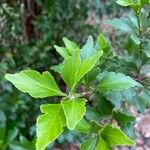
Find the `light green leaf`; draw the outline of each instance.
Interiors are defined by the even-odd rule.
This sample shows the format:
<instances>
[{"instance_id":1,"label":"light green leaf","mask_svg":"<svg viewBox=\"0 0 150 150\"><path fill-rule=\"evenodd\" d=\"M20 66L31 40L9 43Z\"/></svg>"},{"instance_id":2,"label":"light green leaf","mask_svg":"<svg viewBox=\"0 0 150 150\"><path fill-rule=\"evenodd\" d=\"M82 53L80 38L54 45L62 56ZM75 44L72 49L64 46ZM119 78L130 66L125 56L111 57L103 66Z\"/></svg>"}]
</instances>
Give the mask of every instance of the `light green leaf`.
<instances>
[{"instance_id":1,"label":"light green leaf","mask_svg":"<svg viewBox=\"0 0 150 150\"><path fill-rule=\"evenodd\" d=\"M100 137L100 139L98 141L97 145L96 150L112 150L111 146L110 148L109 146L105 141L105 139L104 141L102 137Z\"/></svg>"},{"instance_id":2,"label":"light green leaf","mask_svg":"<svg viewBox=\"0 0 150 150\"><path fill-rule=\"evenodd\" d=\"M113 72L109 72L108 75L107 73L105 77L104 75L104 77L100 82L98 86L98 87L101 92L105 92L109 93L111 90L114 91L119 91L130 88L131 87L137 86L141 86L138 82L134 81L131 77L127 76L123 75L125 74L120 73L116 74Z\"/></svg>"},{"instance_id":3,"label":"light green leaf","mask_svg":"<svg viewBox=\"0 0 150 150\"><path fill-rule=\"evenodd\" d=\"M54 140L63 132L63 128L66 124L64 113L62 108L61 104L43 104L45 105L41 105L41 112L45 114L39 116L37 119L37 129L36 127L37 133L37 137L36 150L44 150L48 144L52 142Z\"/></svg>"},{"instance_id":4,"label":"light green leaf","mask_svg":"<svg viewBox=\"0 0 150 150\"><path fill-rule=\"evenodd\" d=\"M96 53L96 49L94 48L94 44L93 37L91 36L89 36L87 41L85 45L82 47L81 52L81 60L83 60L87 58L88 58Z\"/></svg>"},{"instance_id":5,"label":"light green leaf","mask_svg":"<svg viewBox=\"0 0 150 150\"><path fill-rule=\"evenodd\" d=\"M97 53L90 57L82 61L81 66L80 64L80 68L78 68L78 71L76 79L74 84L76 85L81 79L84 75L90 71L91 71L91 70L96 64L99 58L102 56L103 52L104 51L98 51Z\"/></svg>"},{"instance_id":6,"label":"light green leaf","mask_svg":"<svg viewBox=\"0 0 150 150\"><path fill-rule=\"evenodd\" d=\"M42 98L50 96L64 96L66 95L62 92L61 92L56 83L54 79L51 74L47 71L46 71L41 74L38 72L34 70L24 70L19 73L13 74L6 74L5 76L7 80L11 82L14 86L23 92L28 93L33 97L36 98Z\"/></svg>"},{"instance_id":7,"label":"light green leaf","mask_svg":"<svg viewBox=\"0 0 150 150\"><path fill-rule=\"evenodd\" d=\"M73 88L74 84L74 82L76 79L77 74L81 64L80 56L79 55L79 51L75 51L75 54L74 52L73 56L70 57L64 61L63 66L61 71L61 75L63 79L67 85L70 89Z\"/></svg>"},{"instance_id":8,"label":"light green leaf","mask_svg":"<svg viewBox=\"0 0 150 150\"><path fill-rule=\"evenodd\" d=\"M109 47L110 47L107 41L103 35L102 34L99 34L98 38L97 36L96 47L98 50L105 50L103 51L107 52L109 51Z\"/></svg>"},{"instance_id":9,"label":"light green leaf","mask_svg":"<svg viewBox=\"0 0 150 150\"><path fill-rule=\"evenodd\" d=\"M63 40L65 45L67 49L71 55L78 49L79 51L79 48L76 43L75 43L64 37Z\"/></svg>"},{"instance_id":10,"label":"light green leaf","mask_svg":"<svg viewBox=\"0 0 150 150\"><path fill-rule=\"evenodd\" d=\"M93 138L89 139L82 143L80 149L83 150L95 150L97 142L97 138Z\"/></svg>"},{"instance_id":11,"label":"light green leaf","mask_svg":"<svg viewBox=\"0 0 150 150\"><path fill-rule=\"evenodd\" d=\"M118 128L114 128L110 125L106 125L101 131L101 136L105 141L107 144L113 147L114 146L120 145L135 146L135 142L131 139L126 136L125 133L124 133Z\"/></svg>"},{"instance_id":12,"label":"light green leaf","mask_svg":"<svg viewBox=\"0 0 150 150\"><path fill-rule=\"evenodd\" d=\"M118 0L115 2L122 6L126 6L124 7L129 6L130 6L134 4L132 0Z\"/></svg>"},{"instance_id":13,"label":"light green leaf","mask_svg":"<svg viewBox=\"0 0 150 150\"><path fill-rule=\"evenodd\" d=\"M87 134L90 130L90 126L88 122L83 118L76 126L75 129L76 130L81 133L86 133Z\"/></svg>"},{"instance_id":14,"label":"light green leaf","mask_svg":"<svg viewBox=\"0 0 150 150\"><path fill-rule=\"evenodd\" d=\"M68 129L73 130L75 127L81 120L85 114L86 110L85 103L85 99L81 98L74 98L76 99L66 100L62 101L61 103L66 117L66 121Z\"/></svg>"},{"instance_id":15,"label":"light green leaf","mask_svg":"<svg viewBox=\"0 0 150 150\"><path fill-rule=\"evenodd\" d=\"M54 45L54 47L59 54L65 59L69 57L70 55L68 50L66 50L68 49L64 47L60 47L56 45Z\"/></svg>"},{"instance_id":16,"label":"light green leaf","mask_svg":"<svg viewBox=\"0 0 150 150\"><path fill-rule=\"evenodd\" d=\"M51 66L50 69L60 74L61 74L61 69L63 66L63 64L61 62L60 64Z\"/></svg>"},{"instance_id":17,"label":"light green leaf","mask_svg":"<svg viewBox=\"0 0 150 150\"><path fill-rule=\"evenodd\" d=\"M79 51L76 51L73 56L70 57L64 61L63 66L61 72L62 72L61 74L63 79L70 89L73 90L78 83L82 79L84 75L90 71L96 64L96 63L103 53L103 51L100 51L95 54L92 56L86 59L81 62L79 54Z\"/></svg>"}]
</instances>

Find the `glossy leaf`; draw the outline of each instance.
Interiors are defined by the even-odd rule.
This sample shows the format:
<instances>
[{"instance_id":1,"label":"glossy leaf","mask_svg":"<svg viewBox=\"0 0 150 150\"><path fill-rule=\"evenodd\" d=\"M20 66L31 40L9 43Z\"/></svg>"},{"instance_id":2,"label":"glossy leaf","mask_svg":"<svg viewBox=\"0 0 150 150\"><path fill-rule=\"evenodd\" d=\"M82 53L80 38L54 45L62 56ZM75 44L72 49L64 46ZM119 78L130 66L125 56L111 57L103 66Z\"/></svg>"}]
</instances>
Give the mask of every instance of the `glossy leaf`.
<instances>
[{"instance_id":1,"label":"glossy leaf","mask_svg":"<svg viewBox=\"0 0 150 150\"><path fill-rule=\"evenodd\" d=\"M28 93L33 97L36 98L42 98L52 96L64 96L66 95L62 92L61 92L56 83L54 79L51 74L47 71L46 71L41 74L38 72L34 70L24 70L19 73L13 74L6 74L6 79L11 82L14 86L23 92Z\"/></svg>"},{"instance_id":2,"label":"glossy leaf","mask_svg":"<svg viewBox=\"0 0 150 150\"><path fill-rule=\"evenodd\" d=\"M70 57L64 61L63 66L61 72L62 77L65 82L71 90L73 90L77 84L78 84L85 74L89 72L96 64L99 58L102 56L103 52L101 51L98 52L92 56L86 59L81 62L79 54L79 51L76 51L73 56Z\"/></svg>"},{"instance_id":3,"label":"glossy leaf","mask_svg":"<svg viewBox=\"0 0 150 150\"><path fill-rule=\"evenodd\" d=\"M70 89L74 87L74 83L76 79L79 68L80 68L81 62L79 54L79 51L75 51L75 54L74 52L73 56L70 57L63 62L63 66L61 71L61 75L63 79L67 85Z\"/></svg>"},{"instance_id":4,"label":"glossy leaf","mask_svg":"<svg viewBox=\"0 0 150 150\"><path fill-rule=\"evenodd\" d=\"M42 113L45 113L41 115L37 118L37 137L36 150L44 150L47 146L47 145L53 141L63 132L63 128L66 124L66 122L63 110L61 104L44 104L43 106L42 104L40 108Z\"/></svg>"}]
</instances>

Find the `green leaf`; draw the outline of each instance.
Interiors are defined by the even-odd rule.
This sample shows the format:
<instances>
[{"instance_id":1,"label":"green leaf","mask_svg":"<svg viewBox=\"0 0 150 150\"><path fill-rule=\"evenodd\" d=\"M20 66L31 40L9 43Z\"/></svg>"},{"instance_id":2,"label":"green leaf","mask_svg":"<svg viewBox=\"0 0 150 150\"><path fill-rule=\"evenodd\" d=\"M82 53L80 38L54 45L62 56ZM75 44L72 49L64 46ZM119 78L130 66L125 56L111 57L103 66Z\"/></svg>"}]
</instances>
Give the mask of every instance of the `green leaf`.
<instances>
[{"instance_id":1,"label":"green leaf","mask_svg":"<svg viewBox=\"0 0 150 150\"><path fill-rule=\"evenodd\" d=\"M90 130L90 126L88 122L84 119L83 119L76 125L75 130L76 130L81 133L86 133L87 134Z\"/></svg>"},{"instance_id":2,"label":"green leaf","mask_svg":"<svg viewBox=\"0 0 150 150\"><path fill-rule=\"evenodd\" d=\"M58 45L54 45L54 47L59 54L65 59L69 57L70 55L68 50L67 49L67 48L56 46Z\"/></svg>"},{"instance_id":3,"label":"green leaf","mask_svg":"<svg viewBox=\"0 0 150 150\"><path fill-rule=\"evenodd\" d=\"M0 149L1 149L4 143L6 135L6 117L3 111L0 110Z\"/></svg>"},{"instance_id":4,"label":"green leaf","mask_svg":"<svg viewBox=\"0 0 150 150\"><path fill-rule=\"evenodd\" d=\"M36 98L42 98L50 96L64 96L66 95L62 92L61 92L56 83L54 79L51 74L47 71L46 71L41 74L38 72L34 70L24 70L19 73L13 74L6 74L5 76L7 80L11 82L14 86L23 92L28 93L33 97Z\"/></svg>"},{"instance_id":5,"label":"green leaf","mask_svg":"<svg viewBox=\"0 0 150 150\"><path fill-rule=\"evenodd\" d=\"M81 52L81 60L83 60L87 58L88 58L96 53L96 49L94 48L94 44L93 37L91 36L89 36L87 41L85 45L82 47Z\"/></svg>"},{"instance_id":6,"label":"green leaf","mask_svg":"<svg viewBox=\"0 0 150 150\"><path fill-rule=\"evenodd\" d=\"M94 67L92 70L85 75L84 80L87 87L87 88L91 88L90 87L92 83L96 78L98 75L100 71L101 70L97 67Z\"/></svg>"},{"instance_id":7,"label":"green leaf","mask_svg":"<svg viewBox=\"0 0 150 150\"><path fill-rule=\"evenodd\" d=\"M120 92L116 91L112 91L107 95L106 99L107 97L107 100L111 102L115 107L120 108L123 100L124 100L122 94Z\"/></svg>"},{"instance_id":8,"label":"green leaf","mask_svg":"<svg viewBox=\"0 0 150 150\"><path fill-rule=\"evenodd\" d=\"M85 99L81 98L74 98L76 99L66 100L62 101L61 103L66 117L66 121L68 129L73 130L75 127L81 120L85 114L86 110L85 103Z\"/></svg>"},{"instance_id":9,"label":"green leaf","mask_svg":"<svg viewBox=\"0 0 150 150\"><path fill-rule=\"evenodd\" d=\"M118 111L113 111L113 118L119 123L117 124L121 126L122 125L128 124L127 123L135 121L135 117L134 117L130 115L128 115L124 113L122 113Z\"/></svg>"},{"instance_id":10,"label":"green leaf","mask_svg":"<svg viewBox=\"0 0 150 150\"><path fill-rule=\"evenodd\" d=\"M104 51L100 51L98 52L94 55L84 60L81 64L80 68L78 68L78 71L76 79L74 83L75 86L87 72L88 73L96 64L96 63L101 56L102 56L103 52Z\"/></svg>"},{"instance_id":11,"label":"green leaf","mask_svg":"<svg viewBox=\"0 0 150 150\"><path fill-rule=\"evenodd\" d=\"M103 51L100 51L95 54L92 56L86 59L81 62L79 54L79 51L76 51L73 56L70 57L64 61L63 66L61 71L61 75L63 79L67 85L72 91L78 83L82 79L84 75L90 71L96 64L96 63L103 53Z\"/></svg>"},{"instance_id":12,"label":"green leaf","mask_svg":"<svg viewBox=\"0 0 150 150\"><path fill-rule=\"evenodd\" d=\"M90 123L90 132L93 132L97 133L104 127L102 126L95 121L93 119Z\"/></svg>"},{"instance_id":13,"label":"green leaf","mask_svg":"<svg viewBox=\"0 0 150 150\"><path fill-rule=\"evenodd\" d=\"M111 146L110 148L109 146L101 136L100 139L98 141L97 145L96 150L112 150Z\"/></svg>"},{"instance_id":14,"label":"green leaf","mask_svg":"<svg viewBox=\"0 0 150 150\"><path fill-rule=\"evenodd\" d=\"M123 75L125 74L120 73L116 74L113 72L109 72L108 75L107 73L105 77L104 75L104 77L100 82L98 86L98 87L101 92L105 92L109 93L111 90L114 91L119 91L130 88L131 87L137 86L141 86L138 82L134 81L131 77L127 76Z\"/></svg>"},{"instance_id":15,"label":"green leaf","mask_svg":"<svg viewBox=\"0 0 150 150\"><path fill-rule=\"evenodd\" d=\"M97 37L96 45L96 49L101 50L102 50L106 53L110 52L110 46L106 39L105 38L102 34L98 34L100 35Z\"/></svg>"},{"instance_id":16,"label":"green leaf","mask_svg":"<svg viewBox=\"0 0 150 150\"><path fill-rule=\"evenodd\" d=\"M116 29L122 30L123 31L129 33L131 32L131 28L130 27L126 22L126 21L122 19L115 18L113 19L107 20L107 24L115 28Z\"/></svg>"},{"instance_id":17,"label":"green leaf","mask_svg":"<svg viewBox=\"0 0 150 150\"><path fill-rule=\"evenodd\" d=\"M98 109L100 113L100 117L105 117L111 115L112 113L113 108L114 108L110 101L109 101L104 97L101 96L99 99L98 105Z\"/></svg>"},{"instance_id":18,"label":"green leaf","mask_svg":"<svg viewBox=\"0 0 150 150\"><path fill-rule=\"evenodd\" d=\"M121 130L128 136L134 139L136 138L136 135L134 127L135 123L134 122L130 122L121 126Z\"/></svg>"},{"instance_id":19,"label":"green leaf","mask_svg":"<svg viewBox=\"0 0 150 150\"><path fill-rule=\"evenodd\" d=\"M124 7L129 6L130 6L134 4L132 0L118 0L115 2L122 6L126 6Z\"/></svg>"},{"instance_id":20,"label":"green leaf","mask_svg":"<svg viewBox=\"0 0 150 150\"><path fill-rule=\"evenodd\" d=\"M97 142L97 138L93 138L89 139L82 143L80 149L83 150L95 150Z\"/></svg>"},{"instance_id":21,"label":"green leaf","mask_svg":"<svg viewBox=\"0 0 150 150\"><path fill-rule=\"evenodd\" d=\"M64 37L63 40L65 45L67 49L71 55L78 49L79 51L79 48L76 43L75 43Z\"/></svg>"},{"instance_id":22,"label":"green leaf","mask_svg":"<svg viewBox=\"0 0 150 150\"><path fill-rule=\"evenodd\" d=\"M6 140L7 144L12 143L10 142L14 141L14 139L15 139L17 135L19 130L18 129L15 125L13 128L7 129L8 131L6 132L8 132Z\"/></svg>"},{"instance_id":23,"label":"green leaf","mask_svg":"<svg viewBox=\"0 0 150 150\"><path fill-rule=\"evenodd\" d=\"M112 147L115 146L120 145L135 146L135 142L131 139L126 136L125 133L124 133L118 128L114 128L110 125L106 125L101 131L101 136L106 142L107 143Z\"/></svg>"},{"instance_id":24,"label":"green leaf","mask_svg":"<svg viewBox=\"0 0 150 150\"><path fill-rule=\"evenodd\" d=\"M63 66L63 64L61 62L60 64L51 66L50 69L60 74L61 74L61 69Z\"/></svg>"},{"instance_id":25,"label":"green leaf","mask_svg":"<svg viewBox=\"0 0 150 150\"><path fill-rule=\"evenodd\" d=\"M87 107L86 118L89 120L95 120L95 121L99 120L100 114L100 112L99 112L97 107Z\"/></svg>"},{"instance_id":26,"label":"green leaf","mask_svg":"<svg viewBox=\"0 0 150 150\"><path fill-rule=\"evenodd\" d=\"M140 0L140 4L142 8L145 4L150 3L150 1L148 0Z\"/></svg>"},{"instance_id":27,"label":"green leaf","mask_svg":"<svg viewBox=\"0 0 150 150\"><path fill-rule=\"evenodd\" d=\"M42 104L40 108L42 113L45 113L37 118L37 137L36 150L44 150L48 144L52 142L54 140L63 132L63 128L66 124L66 122L63 110L61 104L44 104L43 106Z\"/></svg>"},{"instance_id":28,"label":"green leaf","mask_svg":"<svg viewBox=\"0 0 150 150\"><path fill-rule=\"evenodd\" d=\"M77 74L81 64L80 56L79 55L79 51L75 51L75 54L74 52L73 56L70 57L63 62L63 66L61 70L61 75L63 79L67 85L70 89L74 87L74 81L76 80Z\"/></svg>"}]
</instances>

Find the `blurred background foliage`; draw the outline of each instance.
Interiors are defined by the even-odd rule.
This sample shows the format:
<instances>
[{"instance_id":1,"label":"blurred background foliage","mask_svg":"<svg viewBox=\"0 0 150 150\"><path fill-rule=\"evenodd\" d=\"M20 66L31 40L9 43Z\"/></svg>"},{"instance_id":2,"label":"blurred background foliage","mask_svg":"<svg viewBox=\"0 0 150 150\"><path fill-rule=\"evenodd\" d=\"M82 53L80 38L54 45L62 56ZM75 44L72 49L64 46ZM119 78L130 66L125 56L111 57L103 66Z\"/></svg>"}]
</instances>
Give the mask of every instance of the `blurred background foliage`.
<instances>
[{"instance_id":1,"label":"blurred background foliage","mask_svg":"<svg viewBox=\"0 0 150 150\"><path fill-rule=\"evenodd\" d=\"M35 69L41 72L45 70L49 71L51 66L57 64L61 61L61 57L55 52L53 44L62 45L62 37L66 37L76 42L80 45L83 44L89 35L97 37L99 33L103 33L107 38L111 40L112 46L118 49L126 47L126 48L130 47L135 48L136 45L131 45L131 39L124 45L121 44L125 37L126 36L117 31L117 37L115 37L113 29L107 26L104 22L107 19L120 16L127 13L129 9L120 8L115 2L115 0L35 0L1 0L0 3L0 149L5 150L34 150L35 138L35 130L36 118L39 113L39 105L42 103L57 101L57 99L48 98L44 100L36 100L27 95L20 92L4 79L4 76L7 72L12 73L29 68ZM74 132L70 134L67 129L64 133L55 143L55 147L60 147L62 143L70 143L83 141L82 140L81 136ZM63 85L62 80L58 79L63 89ZM57 79L57 73L52 72L55 76ZM117 40L118 37L121 40Z\"/></svg>"}]
</instances>

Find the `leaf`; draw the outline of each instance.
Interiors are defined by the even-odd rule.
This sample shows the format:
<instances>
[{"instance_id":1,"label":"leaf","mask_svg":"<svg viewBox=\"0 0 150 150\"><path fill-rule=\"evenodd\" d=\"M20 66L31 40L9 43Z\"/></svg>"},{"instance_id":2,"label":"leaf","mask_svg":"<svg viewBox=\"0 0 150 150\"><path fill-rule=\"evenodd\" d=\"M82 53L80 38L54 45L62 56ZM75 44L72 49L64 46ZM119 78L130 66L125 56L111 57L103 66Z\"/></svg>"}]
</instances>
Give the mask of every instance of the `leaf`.
<instances>
[{"instance_id":1,"label":"leaf","mask_svg":"<svg viewBox=\"0 0 150 150\"><path fill-rule=\"evenodd\" d=\"M98 109L100 113L100 117L105 117L111 115L112 113L113 108L114 108L110 101L109 101L104 97L100 97L99 100L98 105Z\"/></svg>"},{"instance_id":2,"label":"leaf","mask_svg":"<svg viewBox=\"0 0 150 150\"><path fill-rule=\"evenodd\" d=\"M86 118L89 120L93 120L97 121L98 120L100 116L100 112L99 112L97 107L87 107Z\"/></svg>"},{"instance_id":3,"label":"leaf","mask_svg":"<svg viewBox=\"0 0 150 150\"><path fill-rule=\"evenodd\" d=\"M13 139L15 139L17 135L19 130L18 129L15 125L14 127L9 128L11 129L7 129L8 131L6 132L8 132L6 140L7 144L11 143L11 142L15 140Z\"/></svg>"},{"instance_id":4,"label":"leaf","mask_svg":"<svg viewBox=\"0 0 150 150\"><path fill-rule=\"evenodd\" d=\"M81 61L79 55L79 51L75 51L75 54L74 52L73 56L70 57L63 62L63 66L61 70L61 75L63 79L67 85L70 89L74 87L74 82L76 79L77 74L81 64Z\"/></svg>"},{"instance_id":5,"label":"leaf","mask_svg":"<svg viewBox=\"0 0 150 150\"><path fill-rule=\"evenodd\" d=\"M110 101L115 107L120 108L123 100L123 97L121 93L117 91L111 91L106 97L108 101Z\"/></svg>"},{"instance_id":6,"label":"leaf","mask_svg":"<svg viewBox=\"0 0 150 150\"><path fill-rule=\"evenodd\" d=\"M43 106L42 104L40 108L42 113L45 113L37 118L37 123L36 127L37 133L37 137L36 150L44 150L49 143L50 143L58 137L63 131L63 127L64 127L66 123L65 122L65 118L63 110L61 104L44 104Z\"/></svg>"},{"instance_id":7,"label":"leaf","mask_svg":"<svg viewBox=\"0 0 150 150\"><path fill-rule=\"evenodd\" d=\"M97 133L104 127L102 126L95 121L93 119L90 123L90 132L93 132Z\"/></svg>"},{"instance_id":8,"label":"leaf","mask_svg":"<svg viewBox=\"0 0 150 150\"><path fill-rule=\"evenodd\" d=\"M96 53L96 49L94 48L94 44L93 37L91 36L89 36L87 41L85 45L83 46L81 50L81 55L80 53L81 57L81 60L85 60L84 59L88 58Z\"/></svg>"},{"instance_id":9,"label":"leaf","mask_svg":"<svg viewBox=\"0 0 150 150\"><path fill-rule=\"evenodd\" d=\"M118 111L113 111L113 118L119 123L117 124L121 126L122 125L128 124L127 123L135 121L135 117L128 115L124 113L122 113Z\"/></svg>"},{"instance_id":10,"label":"leaf","mask_svg":"<svg viewBox=\"0 0 150 150\"><path fill-rule=\"evenodd\" d=\"M61 92L56 83L54 79L51 74L47 71L46 71L41 74L38 72L34 70L24 70L19 73L13 74L6 74L5 76L7 80L11 82L14 86L23 92L28 93L33 97L36 98L42 98L50 96L64 96L66 95L62 92Z\"/></svg>"},{"instance_id":11,"label":"leaf","mask_svg":"<svg viewBox=\"0 0 150 150\"><path fill-rule=\"evenodd\" d=\"M63 40L65 45L67 49L71 55L78 49L79 49L76 43L75 43L64 37Z\"/></svg>"},{"instance_id":12,"label":"leaf","mask_svg":"<svg viewBox=\"0 0 150 150\"><path fill-rule=\"evenodd\" d=\"M102 137L100 137L99 141L98 139L97 149L95 150L112 150L111 146L110 148L109 146L105 141L105 139L104 141Z\"/></svg>"},{"instance_id":13,"label":"leaf","mask_svg":"<svg viewBox=\"0 0 150 150\"><path fill-rule=\"evenodd\" d=\"M116 29L122 30L123 31L129 33L131 32L131 29L129 25L122 19L115 18L113 19L107 20L107 22L106 23L111 26L115 28Z\"/></svg>"},{"instance_id":14,"label":"leaf","mask_svg":"<svg viewBox=\"0 0 150 150\"><path fill-rule=\"evenodd\" d=\"M134 139L136 138L136 135L134 127L135 123L134 122L130 122L121 126L121 130L125 133L126 133L126 135Z\"/></svg>"},{"instance_id":15,"label":"leaf","mask_svg":"<svg viewBox=\"0 0 150 150\"><path fill-rule=\"evenodd\" d=\"M76 99L66 100L65 100L61 102L64 112L64 113L66 117L66 121L68 129L73 130L75 127L81 120L85 114L86 110L85 103L85 99L81 98L74 98Z\"/></svg>"},{"instance_id":16,"label":"leaf","mask_svg":"<svg viewBox=\"0 0 150 150\"><path fill-rule=\"evenodd\" d=\"M113 147L114 146L120 145L135 146L135 142L131 139L126 136L119 128L114 128L110 125L106 125L101 131L101 136L108 144L109 145Z\"/></svg>"},{"instance_id":17,"label":"leaf","mask_svg":"<svg viewBox=\"0 0 150 150\"><path fill-rule=\"evenodd\" d=\"M87 88L91 88L90 87L92 83L96 78L98 75L100 71L101 70L97 67L94 67L92 70L85 75L84 80L87 87Z\"/></svg>"},{"instance_id":18,"label":"leaf","mask_svg":"<svg viewBox=\"0 0 150 150\"><path fill-rule=\"evenodd\" d=\"M67 85L72 91L85 74L89 72L96 64L96 63L103 53L102 51L97 52L96 54L86 59L81 62L79 54L79 51L76 51L73 56L70 57L64 61L63 66L61 71L61 75L63 79Z\"/></svg>"},{"instance_id":19,"label":"leaf","mask_svg":"<svg viewBox=\"0 0 150 150\"><path fill-rule=\"evenodd\" d=\"M140 4L142 8L145 4L150 3L150 1L148 0L140 0Z\"/></svg>"},{"instance_id":20,"label":"leaf","mask_svg":"<svg viewBox=\"0 0 150 150\"><path fill-rule=\"evenodd\" d=\"M105 51L103 52L107 54L110 52L110 46L105 37L101 34L99 34L99 36L97 38L96 45L96 49L101 50Z\"/></svg>"},{"instance_id":21,"label":"leaf","mask_svg":"<svg viewBox=\"0 0 150 150\"><path fill-rule=\"evenodd\" d=\"M132 1L133 0L118 0L115 2L122 6L126 6L124 7L129 6L130 6L134 4Z\"/></svg>"},{"instance_id":22,"label":"leaf","mask_svg":"<svg viewBox=\"0 0 150 150\"><path fill-rule=\"evenodd\" d=\"M63 66L63 64L61 62L60 64L51 66L50 69L60 74L61 74L61 69Z\"/></svg>"},{"instance_id":23,"label":"leaf","mask_svg":"<svg viewBox=\"0 0 150 150\"><path fill-rule=\"evenodd\" d=\"M58 45L54 45L54 47L59 54L65 59L69 57L70 55L67 49L67 48L56 46Z\"/></svg>"},{"instance_id":24,"label":"leaf","mask_svg":"<svg viewBox=\"0 0 150 150\"><path fill-rule=\"evenodd\" d=\"M2 148L5 140L6 134L6 117L3 111L0 110L0 148Z\"/></svg>"},{"instance_id":25,"label":"leaf","mask_svg":"<svg viewBox=\"0 0 150 150\"><path fill-rule=\"evenodd\" d=\"M94 55L84 60L81 64L80 68L78 68L78 71L76 79L74 83L75 86L82 78L82 77L90 71L91 71L91 70L96 64L99 58L102 56L103 52L104 51L100 51L98 52Z\"/></svg>"},{"instance_id":26,"label":"leaf","mask_svg":"<svg viewBox=\"0 0 150 150\"><path fill-rule=\"evenodd\" d=\"M83 150L95 150L97 141L97 138L91 138L82 143L80 149Z\"/></svg>"},{"instance_id":27,"label":"leaf","mask_svg":"<svg viewBox=\"0 0 150 150\"><path fill-rule=\"evenodd\" d=\"M76 125L75 130L76 130L81 133L86 133L87 134L90 130L90 126L88 122L84 119L83 119Z\"/></svg>"},{"instance_id":28,"label":"leaf","mask_svg":"<svg viewBox=\"0 0 150 150\"><path fill-rule=\"evenodd\" d=\"M119 91L130 88L131 87L137 86L141 86L138 82L134 81L131 77L127 76L123 75L125 74L120 73L116 74L113 72L109 72L108 75L107 73L105 77L104 75L104 77L100 82L98 86L98 87L101 92L105 92L109 93L111 91Z\"/></svg>"}]
</instances>

